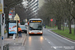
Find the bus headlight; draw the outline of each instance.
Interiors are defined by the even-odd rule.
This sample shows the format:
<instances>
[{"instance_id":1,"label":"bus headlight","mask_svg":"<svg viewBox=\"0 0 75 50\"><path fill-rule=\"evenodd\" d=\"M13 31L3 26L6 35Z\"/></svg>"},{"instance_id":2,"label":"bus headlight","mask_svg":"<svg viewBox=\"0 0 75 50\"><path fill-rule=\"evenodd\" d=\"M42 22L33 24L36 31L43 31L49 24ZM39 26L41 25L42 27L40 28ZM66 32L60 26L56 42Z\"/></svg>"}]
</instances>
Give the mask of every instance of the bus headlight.
<instances>
[{"instance_id":1,"label":"bus headlight","mask_svg":"<svg viewBox=\"0 0 75 50\"><path fill-rule=\"evenodd\" d=\"M39 32L42 33L42 31Z\"/></svg>"}]
</instances>

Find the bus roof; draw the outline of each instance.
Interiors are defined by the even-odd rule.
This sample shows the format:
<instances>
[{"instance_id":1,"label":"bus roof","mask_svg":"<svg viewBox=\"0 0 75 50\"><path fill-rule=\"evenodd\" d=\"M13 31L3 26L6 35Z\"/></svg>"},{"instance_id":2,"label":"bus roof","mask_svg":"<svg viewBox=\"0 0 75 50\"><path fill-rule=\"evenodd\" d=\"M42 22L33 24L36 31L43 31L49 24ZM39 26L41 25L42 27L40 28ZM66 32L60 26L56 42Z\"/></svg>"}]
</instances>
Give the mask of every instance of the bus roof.
<instances>
[{"instance_id":1,"label":"bus roof","mask_svg":"<svg viewBox=\"0 0 75 50\"><path fill-rule=\"evenodd\" d=\"M31 20L43 20L40 18L30 18L32 19L28 19Z\"/></svg>"}]
</instances>

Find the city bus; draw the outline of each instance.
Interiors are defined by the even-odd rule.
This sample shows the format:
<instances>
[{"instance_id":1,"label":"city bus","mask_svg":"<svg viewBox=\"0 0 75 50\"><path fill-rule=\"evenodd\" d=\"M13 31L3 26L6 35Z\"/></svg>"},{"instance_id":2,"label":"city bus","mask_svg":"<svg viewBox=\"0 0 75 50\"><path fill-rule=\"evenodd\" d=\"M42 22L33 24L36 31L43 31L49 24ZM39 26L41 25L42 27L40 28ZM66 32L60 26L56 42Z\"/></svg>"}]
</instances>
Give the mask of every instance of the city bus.
<instances>
[{"instance_id":1,"label":"city bus","mask_svg":"<svg viewBox=\"0 0 75 50\"><path fill-rule=\"evenodd\" d=\"M29 25L28 23L29 27L29 31L28 29L29 36L31 34L41 34L42 36L43 32L43 25L42 27L43 20L39 18L31 18L33 19L29 19Z\"/></svg>"}]
</instances>

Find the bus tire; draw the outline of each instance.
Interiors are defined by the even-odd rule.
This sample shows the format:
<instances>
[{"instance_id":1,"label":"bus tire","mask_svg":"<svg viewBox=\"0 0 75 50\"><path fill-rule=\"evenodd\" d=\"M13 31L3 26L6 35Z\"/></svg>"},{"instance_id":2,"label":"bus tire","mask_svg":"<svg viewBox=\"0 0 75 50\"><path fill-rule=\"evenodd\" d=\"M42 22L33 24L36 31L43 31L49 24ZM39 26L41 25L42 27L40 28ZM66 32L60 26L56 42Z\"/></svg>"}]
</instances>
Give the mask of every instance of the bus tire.
<instances>
[{"instance_id":1,"label":"bus tire","mask_svg":"<svg viewBox=\"0 0 75 50\"><path fill-rule=\"evenodd\" d=\"M42 36L44 34L39 34Z\"/></svg>"},{"instance_id":2,"label":"bus tire","mask_svg":"<svg viewBox=\"0 0 75 50\"><path fill-rule=\"evenodd\" d=\"M31 36L31 34L28 35Z\"/></svg>"}]
</instances>

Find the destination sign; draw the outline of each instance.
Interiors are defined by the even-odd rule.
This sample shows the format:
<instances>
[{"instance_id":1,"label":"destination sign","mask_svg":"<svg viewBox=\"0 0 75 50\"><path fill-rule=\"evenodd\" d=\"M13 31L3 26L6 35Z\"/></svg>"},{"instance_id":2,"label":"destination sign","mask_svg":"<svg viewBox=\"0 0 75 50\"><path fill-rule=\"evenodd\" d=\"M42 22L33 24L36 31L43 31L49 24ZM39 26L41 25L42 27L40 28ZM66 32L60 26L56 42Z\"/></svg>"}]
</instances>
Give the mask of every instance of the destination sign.
<instances>
[{"instance_id":1,"label":"destination sign","mask_svg":"<svg viewBox=\"0 0 75 50\"><path fill-rule=\"evenodd\" d=\"M33 21L29 21L32 22L43 22L39 20L31 20Z\"/></svg>"}]
</instances>

